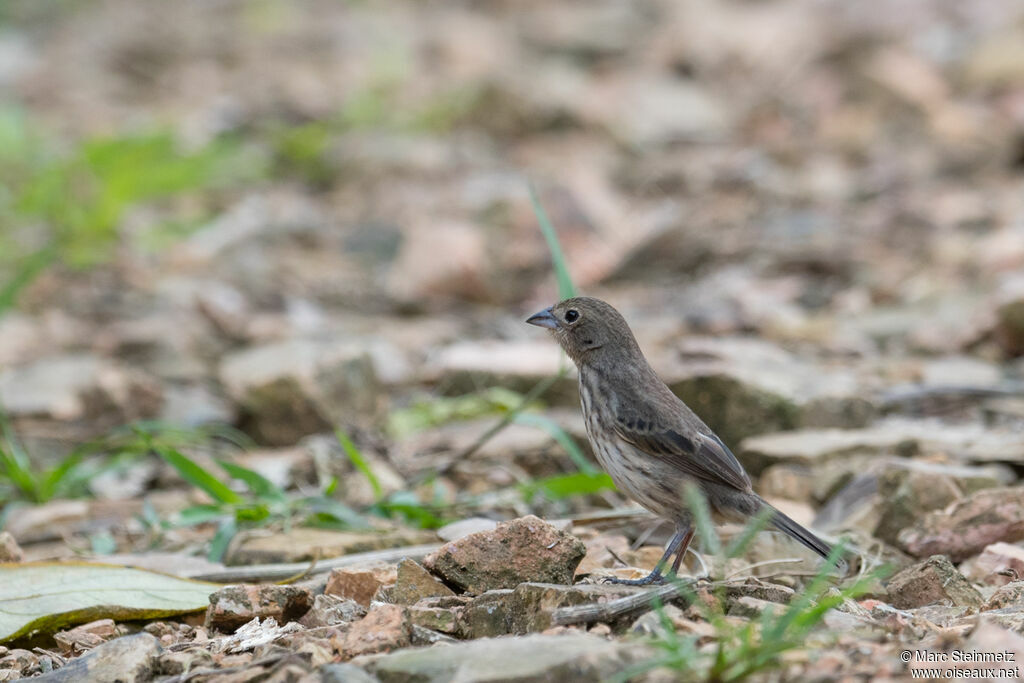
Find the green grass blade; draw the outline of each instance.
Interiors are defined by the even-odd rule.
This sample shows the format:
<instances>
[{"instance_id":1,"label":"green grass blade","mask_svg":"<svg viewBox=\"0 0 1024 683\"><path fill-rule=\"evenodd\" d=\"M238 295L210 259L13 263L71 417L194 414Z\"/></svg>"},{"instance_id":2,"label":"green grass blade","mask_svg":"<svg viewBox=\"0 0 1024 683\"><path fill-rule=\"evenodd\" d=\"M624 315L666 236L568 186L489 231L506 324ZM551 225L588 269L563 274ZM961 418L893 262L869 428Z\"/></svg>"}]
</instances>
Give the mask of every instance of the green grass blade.
<instances>
[{"instance_id":1,"label":"green grass blade","mask_svg":"<svg viewBox=\"0 0 1024 683\"><path fill-rule=\"evenodd\" d=\"M197 504L186 508L178 512L174 520L174 525L185 527L194 526L220 520L227 514L228 510L224 505Z\"/></svg>"},{"instance_id":2,"label":"green grass blade","mask_svg":"<svg viewBox=\"0 0 1024 683\"><path fill-rule=\"evenodd\" d=\"M253 494L259 499L277 502L284 501L286 497L285 492L279 487L254 470L223 460L218 460L217 463L232 477L245 483Z\"/></svg>"},{"instance_id":3,"label":"green grass blade","mask_svg":"<svg viewBox=\"0 0 1024 683\"><path fill-rule=\"evenodd\" d=\"M198 488L204 491L216 501L225 504L240 504L244 502L244 498L232 490L213 475L189 458L173 448L158 445L154 450L187 481Z\"/></svg>"},{"instance_id":4,"label":"green grass blade","mask_svg":"<svg viewBox=\"0 0 1024 683\"><path fill-rule=\"evenodd\" d=\"M586 495L614 489L614 484L610 477L603 472L594 471L552 476L524 484L522 488L525 498L529 499L538 491L542 492L546 497L552 500L558 500L577 495Z\"/></svg>"},{"instance_id":5,"label":"green grass blade","mask_svg":"<svg viewBox=\"0 0 1024 683\"><path fill-rule=\"evenodd\" d=\"M787 609L764 635L766 639L776 638L781 639L796 619L811 606L815 599L823 593L829 583L829 579L835 560L840 557L845 550L846 542L842 538L833 548L831 553L802 593L792 601Z\"/></svg>"},{"instance_id":6,"label":"green grass blade","mask_svg":"<svg viewBox=\"0 0 1024 683\"><path fill-rule=\"evenodd\" d=\"M335 526L339 524L345 528L364 529L369 527L368 522L353 509L335 500L321 496L305 499L304 506L315 515L314 522L335 521Z\"/></svg>"},{"instance_id":7,"label":"green grass blade","mask_svg":"<svg viewBox=\"0 0 1024 683\"><path fill-rule=\"evenodd\" d=\"M532 183L528 186L531 200L538 223L546 241L551 254L558 286L560 301L577 296L576 288L570 275L565 257L560 245L555 229L541 203L535 188Z\"/></svg>"},{"instance_id":8,"label":"green grass blade","mask_svg":"<svg viewBox=\"0 0 1024 683\"><path fill-rule=\"evenodd\" d=\"M222 520L214 537L211 541L208 557L209 561L218 562L222 560L226 552L231 541L237 533L237 524L234 517L227 517Z\"/></svg>"},{"instance_id":9,"label":"green grass blade","mask_svg":"<svg viewBox=\"0 0 1024 683\"><path fill-rule=\"evenodd\" d=\"M32 472L22 468L16 456L8 449L0 448L0 476L9 479L11 483L23 496L35 502L41 502L37 483Z\"/></svg>"},{"instance_id":10,"label":"green grass blade","mask_svg":"<svg viewBox=\"0 0 1024 683\"><path fill-rule=\"evenodd\" d=\"M22 290L29 285L48 267L56 260L56 251L49 247L24 258L15 273L9 281L0 286L0 313L14 307L18 297Z\"/></svg>"},{"instance_id":11,"label":"green grass blade","mask_svg":"<svg viewBox=\"0 0 1024 683\"><path fill-rule=\"evenodd\" d=\"M697 533L707 546L709 552L714 555L718 555L721 551L721 543L719 537L712 521L707 501L700 489L693 482L689 482L684 486L683 493L684 500L693 516Z\"/></svg>"},{"instance_id":12,"label":"green grass blade","mask_svg":"<svg viewBox=\"0 0 1024 683\"><path fill-rule=\"evenodd\" d=\"M63 483L74 478L74 472L81 462L83 458L81 454L76 451L64 458L57 466L47 473L40 484L40 494L47 499L53 499Z\"/></svg>"},{"instance_id":13,"label":"green grass blade","mask_svg":"<svg viewBox=\"0 0 1024 683\"><path fill-rule=\"evenodd\" d=\"M335 431L336 437L352 464L365 476L373 491L375 499L380 500L383 496L383 489L378 478L372 471L368 463L359 450L351 440L339 427Z\"/></svg>"},{"instance_id":14,"label":"green grass blade","mask_svg":"<svg viewBox=\"0 0 1024 683\"><path fill-rule=\"evenodd\" d=\"M759 513L746 524L741 533L734 537L725 549L724 554L726 558L734 558L742 555L759 532L765 529L770 519L774 513L769 507L764 507Z\"/></svg>"},{"instance_id":15,"label":"green grass blade","mask_svg":"<svg viewBox=\"0 0 1024 683\"><path fill-rule=\"evenodd\" d=\"M7 421L6 415L0 415L0 474L10 480L23 496L36 503L46 502L41 491L41 480L33 470L28 455L24 450Z\"/></svg>"},{"instance_id":16,"label":"green grass blade","mask_svg":"<svg viewBox=\"0 0 1024 683\"><path fill-rule=\"evenodd\" d=\"M412 491L398 491L373 506L373 511L387 518L399 515L408 523L414 524L420 528L431 529L439 528L444 525L445 521L433 512L430 505L423 503Z\"/></svg>"}]
</instances>

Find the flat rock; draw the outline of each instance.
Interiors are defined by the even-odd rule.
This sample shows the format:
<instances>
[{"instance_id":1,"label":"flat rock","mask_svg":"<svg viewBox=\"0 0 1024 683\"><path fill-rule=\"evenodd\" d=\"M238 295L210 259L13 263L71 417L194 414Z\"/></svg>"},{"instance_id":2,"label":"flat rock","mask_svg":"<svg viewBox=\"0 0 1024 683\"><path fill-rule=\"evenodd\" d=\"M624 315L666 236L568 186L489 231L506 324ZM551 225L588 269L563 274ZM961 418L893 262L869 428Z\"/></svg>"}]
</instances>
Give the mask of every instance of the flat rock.
<instances>
[{"instance_id":1,"label":"flat rock","mask_svg":"<svg viewBox=\"0 0 1024 683\"><path fill-rule=\"evenodd\" d=\"M493 531L478 532L448 543L424 559L424 565L451 585L472 594L479 594L496 588L512 588L525 581L538 581L550 583L571 584L576 569L586 552L583 543L570 534L559 530L537 517L531 515L499 524Z\"/></svg>"},{"instance_id":2,"label":"flat rock","mask_svg":"<svg viewBox=\"0 0 1024 683\"><path fill-rule=\"evenodd\" d=\"M142 512L142 500L124 500L116 501L55 499L39 505L18 507L11 509L5 521L5 527L24 548L28 547L31 553L33 545L47 541L61 541L71 534L89 534L108 530L113 521L132 517Z\"/></svg>"},{"instance_id":3,"label":"flat rock","mask_svg":"<svg viewBox=\"0 0 1024 683\"><path fill-rule=\"evenodd\" d=\"M366 613L366 608L355 600L326 593L314 596L313 603L308 612L299 620L302 625L310 629L349 623L362 618Z\"/></svg>"},{"instance_id":4,"label":"flat rock","mask_svg":"<svg viewBox=\"0 0 1024 683\"><path fill-rule=\"evenodd\" d=\"M560 352L551 339L504 341L500 340L460 341L438 350L427 364L432 374L428 377L451 394L463 394L488 386L500 386L524 393L528 391L537 383L557 374L561 365ZM575 369L566 373L545 395L546 400L561 404L574 404L579 401Z\"/></svg>"},{"instance_id":5,"label":"flat rock","mask_svg":"<svg viewBox=\"0 0 1024 683\"><path fill-rule=\"evenodd\" d=\"M744 338L712 338L692 337L682 343L676 353L652 356L652 364L673 391L689 405L726 443L733 444L751 436L806 426L851 428L864 426L874 415L869 392L862 387L858 377L850 371L825 367L799 358L768 342Z\"/></svg>"},{"instance_id":6,"label":"flat rock","mask_svg":"<svg viewBox=\"0 0 1024 683\"><path fill-rule=\"evenodd\" d=\"M1024 634L1024 610L1013 607L990 610L984 613L984 621L988 621L1002 628L1010 631L1016 634Z\"/></svg>"},{"instance_id":7,"label":"flat rock","mask_svg":"<svg viewBox=\"0 0 1024 683\"><path fill-rule=\"evenodd\" d=\"M1002 379L1002 372L998 365L975 357L962 355L952 355L923 361L921 368L921 383L926 386L934 386L939 387L948 386L993 387L998 386Z\"/></svg>"},{"instance_id":8,"label":"flat rock","mask_svg":"<svg viewBox=\"0 0 1024 683\"><path fill-rule=\"evenodd\" d=\"M916 557L923 557L936 554L946 554L954 561L958 562L983 551L985 547L997 542L1014 542L1024 540L1024 489L1017 487L1001 487L982 490L954 503L945 509L929 513L914 526L901 532L898 537L898 545L909 554Z\"/></svg>"},{"instance_id":9,"label":"flat rock","mask_svg":"<svg viewBox=\"0 0 1024 683\"><path fill-rule=\"evenodd\" d=\"M349 659L356 656L388 651L406 647L411 644L411 624L405 606L378 604L360 620L353 623L346 632L332 639L333 646L343 659Z\"/></svg>"},{"instance_id":10,"label":"flat rock","mask_svg":"<svg viewBox=\"0 0 1024 683\"><path fill-rule=\"evenodd\" d=\"M85 556L86 561L132 567L171 574L186 578L225 570L225 566L218 562L211 562L205 557L198 556L181 553L159 552L143 552L141 553L125 553Z\"/></svg>"},{"instance_id":11,"label":"flat rock","mask_svg":"<svg viewBox=\"0 0 1024 683\"><path fill-rule=\"evenodd\" d=\"M214 667L213 655L206 649L194 648L182 651L164 651L157 660L155 667L156 673L166 676L177 676L202 667Z\"/></svg>"},{"instance_id":12,"label":"flat rock","mask_svg":"<svg viewBox=\"0 0 1024 683\"><path fill-rule=\"evenodd\" d=\"M907 679L954 680L1019 680L1019 675L1014 675L1024 657L1024 637L1008 628L1002 623L1007 615L998 615L992 611L980 617L971 616L968 623L962 624L959 629L966 635L954 648L946 649L947 661L910 661L908 667L910 671L903 674ZM998 674L993 676L980 676L993 669ZM985 657L1001 656L1002 660L981 659ZM955 652L963 653L966 657L948 656Z\"/></svg>"},{"instance_id":13,"label":"flat rock","mask_svg":"<svg viewBox=\"0 0 1024 683\"><path fill-rule=\"evenodd\" d=\"M745 597L767 602L782 604L788 604L795 596L794 590L789 587L764 581L754 577L748 577L742 580L736 580L726 583L722 588L727 607L732 602Z\"/></svg>"},{"instance_id":14,"label":"flat rock","mask_svg":"<svg viewBox=\"0 0 1024 683\"><path fill-rule=\"evenodd\" d=\"M513 589L498 589L486 592L474 598L470 604L464 608L462 615L462 629L464 637L472 639L499 636L512 633L513 601Z\"/></svg>"},{"instance_id":15,"label":"flat rock","mask_svg":"<svg viewBox=\"0 0 1024 683\"><path fill-rule=\"evenodd\" d=\"M481 681L528 682L582 680L606 680L622 672L646 652L635 643L615 643L591 634L565 634L554 636L535 635L480 639L456 644L446 647L402 650L366 663L366 668L385 683L446 683L450 681Z\"/></svg>"},{"instance_id":16,"label":"flat rock","mask_svg":"<svg viewBox=\"0 0 1024 683\"><path fill-rule=\"evenodd\" d=\"M980 608L983 601L982 596L970 583L950 562L945 556L934 555L926 560L906 568L891 577L887 585L891 604L900 609L916 608L937 603L941 603L972 608Z\"/></svg>"},{"instance_id":17,"label":"flat rock","mask_svg":"<svg viewBox=\"0 0 1024 683\"><path fill-rule=\"evenodd\" d=\"M1024 442L1010 431L993 429L980 424L948 425L930 420L893 419L860 429L810 429L766 434L745 439L740 445L738 453L752 471L759 472L770 465L783 462L811 465L835 458L857 455L920 453L926 455L933 453L954 453L967 462L1024 462Z\"/></svg>"},{"instance_id":18,"label":"flat rock","mask_svg":"<svg viewBox=\"0 0 1024 683\"><path fill-rule=\"evenodd\" d=\"M615 117L609 124L614 132L630 145L654 147L684 140L719 138L728 130L732 112L713 93L695 82L672 77L645 78L640 80L634 77L621 80L614 92L602 93L618 105Z\"/></svg>"},{"instance_id":19,"label":"flat rock","mask_svg":"<svg viewBox=\"0 0 1024 683\"><path fill-rule=\"evenodd\" d=\"M776 616L782 615L786 607L775 602L760 599L749 596L741 596L730 603L727 612L728 616L739 617L753 620L760 619L766 612Z\"/></svg>"},{"instance_id":20,"label":"flat rock","mask_svg":"<svg viewBox=\"0 0 1024 683\"><path fill-rule=\"evenodd\" d=\"M148 633L144 632L111 640L96 647L83 656L72 659L63 667L33 679L50 683L77 683L81 681L114 681L126 683L152 680L155 662L162 650L156 638Z\"/></svg>"},{"instance_id":21,"label":"flat rock","mask_svg":"<svg viewBox=\"0 0 1024 683\"><path fill-rule=\"evenodd\" d=\"M1021 545L1002 542L998 542L985 547L982 553L964 562L961 566L961 570L969 579L982 584L993 586L999 586L1014 582L1024 577L1024 549Z\"/></svg>"},{"instance_id":22,"label":"flat rock","mask_svg":"<svg viewBox=\"0 0 1024 683\"><path fill-rule=\"evenodd\" d=\"M756 436L743 440L740 446L740 452L745 462L758 471L779 463L790 463L810 466L830 458L861 453L873 454L895 450L914 438L907 429L893 429L880 426L866 429L821 429L797 430Z\"/></svg>"},{"instance_id":23,"label":"flat rock","mask_svg":"<svg viewBox=\"0 0 1024 683\"><path fill-rule=\"evenodd\" d=\"M409 617L412 624L433 631L453 635L460 635L464 633L462 616L465 609L464 603L448 604L446 599L425 599L416 604L409 607Z\"/></svg>"},{"instance_id":24,"label":"flat rock","mask_svg":"<svg viewBox=\"0 0 1024 683\"><path fill-rule=\"evenodd\" d=\"M713 625L705 621L694 621L687 618L683 610L672 603L663 605L661 612L651 611L646 612L635 620L629 629L630 633L647 636L667 634L663 617L667 619L673 628L674 632L682 632L695 635L701 638L713 638L718 633Z\"/></svg>"},{"instance_id":25,"label":"flat rock","mask_svg":"<svg viewBox=\"0 0 1024 683\"><path fill-rule=\"evenodd\" d=\"M266 350L259 350L242 356L226 358L222 367L221 375L231 397L239 406L252 424L251 428L265 444L277 446L292 445L299 439L310 434L330 430L330 422L318 404L302 377L287 373L283 367L280 376L269 376L262 382L257 381L261 376L255 372L256 367L266 372L266 365L273 367L273 359Z\"/></svg>"},{"instance_id":26,"label":"flat rock","mask_svg":"<svg viewBox=\"0 0 1024 683\"><path fill-rule=\"evenodd\" d=\"M551 5L540 6L532 11L524 12L524 32L529 41L547 51L583 61L622 56L642 37L645 26L644 18L624 6L613 3L597 3L579 8L569 6Z\"/></svg>"},{"instance_id":27,"label":"flat rock","mask_svg":"<svg viewBox=\"0 0 1024 683\"><path fill-rule=\"evenodd\" d=\"M0 374L0 404L8 414L15 416L26 415L39 415L63 419L79 417L84 411L81 394L96 385L102 365L101 359L85 354L71 354L45 359L33 364L4 369Z\"/></svg>"},{"instance_id":28,"label":"flat rock","mask_svg":"<svg viewBox=\"0 0 1024 683\"><path fill-rule=\"evenodd\" d=\"M296 586L268 584L242 584L223 588L210 595L210 605L207 611L204 626L208 629L214 629L224 632L233 632L241 626L255 619L264 619L270 617L282 624L299 619L309 610L313 601L309 592Z\"/></svg>"},{"instance_id":29,"label":"flat rock","mask_svg":"<svg viewBox=\"0 0 1024 683\"><path fill-rule=\"evenodd\" d=\"M996 469L938 464L911 460L899 460L893 459L880 466L878 474L879 517L873 535L891 544L896 544L899 534L922 518L929 512L941 509L965 496L979 490L996 487L1012 482L1014 474Z\"/></svg>"},{"instance_id":30,"label":"flat rock","mask_svg":"<svg viewBox=\"0 0 1024 683\"><path fill-rule=\"evenodd\" d=\"M488 259L486 237L471 222L463 221L430 220L430 225L411 226L404 235L396 258L390 270L385 284L389 294L400 302L413 303L436 298L478 299L485 298L488 284L484 267ZM424 253L443 253L446 258L423 258Z\"/></svg>"},{"instance_id":31,"label":"flat rock","mask_svg":"<svg viewBox=\"0 0 1024 683\"><path fill-rule=\"evenodd\" d=\"M453 591L438 580L414 560L406 558L399 563L395 582L390 592L391 601L396 604L412 605L423 598L453 596Z\"/></svg>"},{"instance_id":32,"label":"flat rock","mask_svg":"<svg viewBox=\"0 0 1024 683\"><path fill-rule=\"evenodd\" d=\"M231 549L225 560L226 564L234 566L238 565L310 561L315 557L324 558L429 542L435 540L433 533L404 530L377 532L338 531L303 527L295 527L288 532L248 537Z\"/></svg>"},{"instance_id":33,"label":"flat rock","mask_svg":"<svg viewBox=\"0 0 1024 683\"><path fill-rule=\"evenodd\" d=\"M991 595L982 608L983 611L987 611L1012 607L1019 610L1024 609L1024 581L1013 581L1000 587Z\"/></svg>"},{"instance_id":34,"label":"flat rock","mask_svg":"<svg viewBox=\"0 0 1024 683\"><path fill-rule=\"evenodd\" d=\"M10 416L43 417L64 420L87 418L102 424L115 423L154 417L159 413L163 399L161 387L153 378L138 370L103 360L88 354L71 354L42 360L32 364L0 370L0 405Z\"/></svg>"},{"instance_id":35,"label":"flat rock","mask_svg":"<svg viewBox=\"0 0 1024 683\"><path fill-rule=\"evenodd\" d=\"M761 473L758 482L757 489L762 496L776 497L801 502L809 503L813 501L815 483L817 479L812 468L798 464L781 463L766 467Z\"/></svg>"},{"instance_id":36,"label":"flat rock","mask_svg":"<svg viewBox=\"0 0 1024 683\"><path fill-rule=\"evenodd\" d=\"M346 567L336 568L331 571L324 591L326 595L335 596L352 600L365 608L369 606L374 596L382 587L394 584L397 577L397 571L393 564L368 567Z\"/></svg>"},{"instance_id":37,"label":"flat rock","mask_svg":"<svg viewBox=\"0 0 1024 683\"><path fill-rule=\"evenodd\" d=\"M379 393L372 360L365 350L356 346L328 344L306 339L294 339L252 347L230 353L221 360L219 371L220 380L230 398L240 405L261 440L269 445L288 446L307 435L331 429L332 422L342 417L349 419L354 415L372 415L378 407Z\"/></svg>"},{"instance_id":38,"label":"flat rock","mask_svg":"<svg viewBox=\"0 0 1024 683\"><path fill-rule=\"evenodd\" d=\"M199 427L214 424L233 424L237 417L235 406L226 399L203 384L167 384L164 390L164 400L159 417L162 421L190 427Z\"/></svg>"},{"instance_id":39,"label":"flat rock","mask_svg":"<svg viewBox=\"0 0 1024 683\"><path fill-rule=\"evenodd\" d=\"M24 558L24 553L12 534L8 531L0 531L0 563L16 563L21 562Z\"/></svg>"},{"instance_id":40,"label":"flat rock","mask_svg":"<svg viewBox=\"0 0 1024 683\"><path fill-rule=\"evenodd\" d=\"M526 633L542 631L552 626L552 613L555 609L577 605L603 603L642 591L642 587L607 584L581 584L569 586L557 584L531 582L521 584L515 588L508 600L509 624L512 633Z\"/></svg>"},{"instance_id":41,"label":"flat rock","mask_svg":"<svg viewBox=\"0 0 1024 683\"><path fill-rule=\"evenodd\" d=\"M80 625L65 631L58 631L53 637L64 656L71 656L80 654L116 637L121 634L112 619L103 619Z\"/></svg>"},{"instance_id":42,"label":"flat rock","mask_svg":"<svg viewBox=\"0 0 1024 683\"><path fill-rule=\"evenodd\" d=\"M1024 296L1021 296L1005 302L995 311L997 320L994 332L997 342L1006 354L1013 357L1024 355Z\"/></svg>"},{"instance_id":43,"label":"flat rock","mask_svg":"<svg viewBox=\"0 0 1024 683\"><path fill-rule=\"evenodd\" d=\"M915 459L860 455L833 460L828 463L806 469L817 474L818 481L828 478L845 482L841 488L827 496L827 501L814 519L814 526L829 532L862 531L895 546L899 534L919 521L929 512L939 510L977 490L996 487L1012 482L1016 477L1009 468L998 463L981 466L963 466L934 463ZM790 467L806 467L775 465L769 471Z\"/></svg>"}]
</instances>

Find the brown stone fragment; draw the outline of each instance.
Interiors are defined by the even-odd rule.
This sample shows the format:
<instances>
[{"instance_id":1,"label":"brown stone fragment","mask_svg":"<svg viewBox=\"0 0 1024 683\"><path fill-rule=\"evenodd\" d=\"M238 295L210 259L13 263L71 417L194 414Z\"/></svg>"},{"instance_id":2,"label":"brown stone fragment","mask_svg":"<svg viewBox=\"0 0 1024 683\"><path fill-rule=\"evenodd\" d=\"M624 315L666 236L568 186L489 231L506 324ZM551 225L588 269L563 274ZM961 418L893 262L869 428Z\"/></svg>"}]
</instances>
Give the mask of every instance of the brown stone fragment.
<instances>
[{"instance_id":1,"label":"brown stone fragment","mask_svg":"<svg viewBox=\"0 0 1024 683\"><path fill-rule=\"evenodd\" d=\"M23 551L11 533L3 530L0 534L0 563L15 563L22 562L24 557Z\"/></svg>"},{"instance_id":2,"label":"brown stone fragment","mask_svg":"<svg viewBox=\"0 0 1024 683\"><path fill-rule=\"evenodd\" d=\"M343 661L360 655L389 651L409 646L411 642L411 628L406 608L396 605L377 604L363 619L353 623L345 633L332 639L332 644Z\"/></svg>"},{"instance_id":3,"label":"brown stone fragment","mask_svg":"<svg viewBox=\"0 0 1024 683\"><path fill-rule=\"evenodd\" d=\"M391 601L397 604L412 605L424 598L454 596L453 591L434 577L420 565L411 559L405 558L398 566L395 584L390 592Z\"/></svg>"},{"instance_id":4,"label":"brown stone fragment","mask_svg":"<svg viewBox=\"0 0 1024 683\"><path fill-rule=\"evenodd\" d=\"M333 569L329 576L325 590L325 594L347 598L355 601L364 607L368 607L377 590L383 586L394 584L397 577L397 569L392 565L371 567L346 567Z\"/></svg>"},{"instance_id":5,"label":"brown stone fragment","mask_svg":"<svg viewBox=\"0 0 1024 683\"><path fill-rule=\"evenodd\" d=\"M999 587L986 602L982 609L984 611L1013 607L1019 610L1024 608L1024 581L1015 581Z\"/></svg>"},{"instance_id":6,"label":"brown stone fragment","mask_svg":"<svg viewBox=\"0 0 1024 683\"><path fill-rule=\"evenodd\" d=\"M1010 543L1024 540L1024 487L1000 487L980 490L942 510L929 513L915 525L899 533L898 542L902 549L916 557L925 557L937 554L947 554L953 562L958 562L979 553L991 544L1002 541Z\"/></svg>"},{"instance_id":7,"label":"brown stone fragment","mask_svg":"<svg viewBox=\"0 0 1024 683\"><path fill-rule=\"evenodd\" d=\"M224 632L233 632L239 627L257 617L261 619L272 617L281 624L301 618L309 609L312 603L312 598L309 592L296 586L285 586L270 584L241 584L223 588L212 594L204 625L208 629L214 629Z\"/></svg>"},{"instance_id":8,"label":"brown stone fragment","mask_svg":"<svg viewBox=\"0 0 1024 683\"><path fill-rule=\"evenodd\" d=\"M945 556L936 555L904 569L891 578L887 586L891 604L900 609L909 609L939 603L975 608L979 608L983 601L982 596Z\"/></svg>"},{"instance_id":9,"label":"brown stone fragment","mask_svg":"<svg viewBox=\"0 0 1024 683\"><path fill-rule=\"evenodd\" d=\"M571 584L576 569L586 552L585 546L580 540L531 515L499 524L494 530L471 534L446 544L425 558L424 565L448 583L472 594L480 594L493 589L512 588L525 581L564 584Z\"/></svg>"}]
</instances>

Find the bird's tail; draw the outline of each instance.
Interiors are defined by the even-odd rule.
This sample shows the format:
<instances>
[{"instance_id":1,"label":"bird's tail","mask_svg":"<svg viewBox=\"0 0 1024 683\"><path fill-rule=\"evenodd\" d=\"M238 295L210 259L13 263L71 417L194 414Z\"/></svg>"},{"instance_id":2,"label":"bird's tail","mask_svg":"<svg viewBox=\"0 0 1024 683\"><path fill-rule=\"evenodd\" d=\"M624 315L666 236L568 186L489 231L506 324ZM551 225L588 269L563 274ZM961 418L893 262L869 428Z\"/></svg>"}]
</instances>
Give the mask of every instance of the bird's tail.
<instances>
[{"instance_id":1,"label":"bird's tail","mask_svg":"<svg viewBox=\"0 0 1024 683\"><path fill-rule=\"evenodd\" d=\"M774 513L770 521L773 526L796 540L822 557L827 559L833 550L832 546L798 523L777 509L773 508ZM836 559L836 568L841 575L845 575L848 570L848 563L840 557Z\"/></svg>"}]
</instances>

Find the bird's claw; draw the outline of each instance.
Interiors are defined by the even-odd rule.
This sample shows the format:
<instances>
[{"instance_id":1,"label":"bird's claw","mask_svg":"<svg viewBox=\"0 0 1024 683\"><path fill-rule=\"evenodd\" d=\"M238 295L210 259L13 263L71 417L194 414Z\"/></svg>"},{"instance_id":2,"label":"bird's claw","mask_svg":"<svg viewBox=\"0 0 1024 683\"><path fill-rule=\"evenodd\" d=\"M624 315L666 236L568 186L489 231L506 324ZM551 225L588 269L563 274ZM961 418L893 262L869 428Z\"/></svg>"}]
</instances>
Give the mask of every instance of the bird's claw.
<instances>
[{"instance_id":1,"label":"bird's claw","mask_svg":"<svg viewBox=\"0 0 1024 683\"><path fill-rule=\"evenodd\" d=\"M616 577L602 577L601 582L605 584L637 586L654 585L659 585L665 583L666 577L659 575L651 574L640 579L623 579Z\"/></svg>"}]
</instances>

